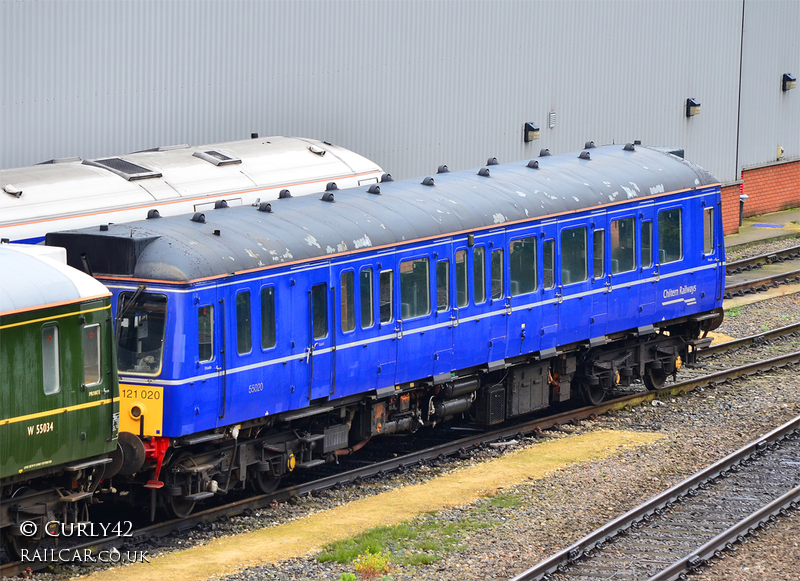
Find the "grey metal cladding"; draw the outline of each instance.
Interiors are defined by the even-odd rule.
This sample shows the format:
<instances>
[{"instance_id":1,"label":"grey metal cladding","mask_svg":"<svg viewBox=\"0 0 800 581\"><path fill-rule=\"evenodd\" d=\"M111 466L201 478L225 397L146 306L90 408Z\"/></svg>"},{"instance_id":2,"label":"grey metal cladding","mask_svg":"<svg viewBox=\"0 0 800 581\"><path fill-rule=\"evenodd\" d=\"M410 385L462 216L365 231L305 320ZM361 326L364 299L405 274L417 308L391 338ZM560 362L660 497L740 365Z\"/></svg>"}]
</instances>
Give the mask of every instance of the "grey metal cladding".
<instances>
[{"instance_id":1,"label":"grey metal cladding","mask_svg":"<svg viewBox=\"0 0 800 581\"><path fill-rule=\"evenodd\" d=\"M207 211L205 223L191 222L189 215L109 226L107 232L90 229L61 233L56 240L69 248L70 238L101 237L128 238L157 237L140 252L129 275L142 279L184 282L228 275L235 272L318 259L369 248L400 245L411 240L446 237L463 232L496 227L509 222L568 213L615 202L718 183L716 179L700 167L672 155L640 146L633 151L624 151L622 145L594 147L589 160L578 158L578 152L539 158L539 169L528 168L527 160L491 166L489 177L478 175L477 169L436 175L434 186L421 185L421 178L381 184L380 195L369 194L366 187L335 191L335 203L322 202L316 195L272 201L272 214L247 206ZM92 246L102 249L105 245L98 239Z\"/></svg>"}]
</instances>

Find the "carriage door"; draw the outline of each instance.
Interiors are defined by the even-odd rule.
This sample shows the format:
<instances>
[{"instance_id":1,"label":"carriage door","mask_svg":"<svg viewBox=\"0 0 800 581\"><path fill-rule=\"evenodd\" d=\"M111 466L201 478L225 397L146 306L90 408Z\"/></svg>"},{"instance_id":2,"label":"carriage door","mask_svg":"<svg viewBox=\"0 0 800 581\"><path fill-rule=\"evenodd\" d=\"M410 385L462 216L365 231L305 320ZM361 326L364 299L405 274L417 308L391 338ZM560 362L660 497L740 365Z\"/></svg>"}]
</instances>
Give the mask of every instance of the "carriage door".
<instances>
[{"instance_id":1,"label":"carriage door","mask_svg":"<svg viewBox=\"0 0 800 581\"><path fill-rule=\"evenodd\" d=\"M330 396L335 390L332 377L333 347L334 343L332 329L336 325L333 320L335 313L333 306L333 291L329 287L328 267L323 270L315 270L309 279L309 285L307 290L308 310L308 327L309 339L306 349L306 359L308 367L309 383L309 401Z\"/></svg>"},{"instance_id":2,"label":"carriage door","mask_svg":"<svg viewBox=\"0 0 800 581\"><path fill-rule=\"evenodd\" d=\"M592 309L591 284L589 277L588 262L590 243L590 234L589 221L586 217L558 220L558 236L556 242L557 253L556 298L559 305L559 325L557 333L557 345L563 345L584 339L589 335Z\"/></svg>"},{"instance_id":3,"label":"carriage door","mask_svg":"<svg viewBox=\"0 0 800 581\"><path fill-rule=\"evenodd\" d=\"M639 253L639 269L641 281L639 295L639 328L651 325L655 320L656 310L655 306L657 290L658 267L654 255L653 245L654 225L654 201L649 201L641 204L638 209L639 227L638 247Z\"/></svg>"},{"instance_id":4,"label":"carriage door","mask_svg":"<svg viewBox=\"0 0 800 581\"><path fill-rule=\"evenodd\" d=\"M603 211L590 214L590 250L589 257L590 279L592 292L591 296L592 306L589 337L591 344L601 344L605 342L606 327L608 318L608 294L610 285L609 272L609 232L607 214Z\"/></svg>"},{"instance_id":5,"label":"carriage door","mask_svg":"<svg viewBox=\"0 0 800 581\"><path fill-rule=\"evenodd\" d=\"M637 237L637 208L629 207L608 212L610 273L608 279L608 317L609 321L607 332L612 333L639 327L639 272L637 264L639 253Z\"/></svg>"}]
</instances>

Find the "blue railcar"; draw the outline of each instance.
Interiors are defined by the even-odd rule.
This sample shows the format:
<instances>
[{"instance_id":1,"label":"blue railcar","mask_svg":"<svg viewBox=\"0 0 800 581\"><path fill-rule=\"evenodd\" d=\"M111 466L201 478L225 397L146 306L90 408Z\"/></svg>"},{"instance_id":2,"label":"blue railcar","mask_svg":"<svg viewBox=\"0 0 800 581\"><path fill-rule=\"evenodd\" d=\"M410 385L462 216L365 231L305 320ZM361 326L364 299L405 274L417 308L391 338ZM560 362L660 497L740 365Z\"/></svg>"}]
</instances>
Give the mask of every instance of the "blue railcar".
<instances>
[{"instance_id":1,"label":"blue railcar","mask_svg":"<svg viewBox=\"0 0 800 581\"><path fill-rule=\"evenodd\" d=\"M162 490L165 503L177 514L186 514L196 502L252 481L260 491L272 488L286 471L335 459L376 434L418 429L465 413L484 426L579 396L596 404L616 385L640 381L655 389L692 357L708 331L721 323L724 260L719 183L705 171L669 151L630 145L587 147L584 151L507 164L490 160L483 168L428 177L339 191L332 184L321 196L278 200L265 204L48 235L47 243L66 247L70 264L88 269L112 290L117 326L121 403L120 440L130 449L121 473L135 483Z\"/></svg>"}]
</instances>

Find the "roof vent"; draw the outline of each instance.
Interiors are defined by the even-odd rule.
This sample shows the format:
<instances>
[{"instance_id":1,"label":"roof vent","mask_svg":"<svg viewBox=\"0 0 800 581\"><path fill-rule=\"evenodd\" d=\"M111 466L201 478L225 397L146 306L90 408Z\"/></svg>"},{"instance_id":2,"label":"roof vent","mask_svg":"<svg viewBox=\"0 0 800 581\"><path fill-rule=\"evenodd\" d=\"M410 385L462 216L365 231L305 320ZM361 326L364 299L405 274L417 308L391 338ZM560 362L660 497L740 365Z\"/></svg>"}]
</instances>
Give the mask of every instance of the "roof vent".
<instances>
[{"instance_id":1,"label":"roof vent","mask_svg":"<svg viewBox=\"0 0 800 581\"><path fill-rule=\"evenodd\" d=\"M367 192L372 194L376 194L376 195L380 194L380 186L376 184L372 184L368 189Z\"/></svg>"},{"instance_id":2,"label":"roof vent","mask_svg":"<svg viewBox=\"0 0 800 581\"><path fill-rule=\"evenodd\" d=\"M99 228L100 231L108 231L109 229L107 224L102 224L104 225L100 225Z\"/></svg>"},{"instance_id":3,"label":"roof vent","mask_svg":"<svg viewBox=\"0 0 800 581\"><path fill-rule=\"evenodd\" d=\"M381 183L394 181L393 177L388 173L384 173L381 177Z\"/></svg>"},{"instance_id":4,"label":"roof vent","mask_svg":"<svg viewBox=\"0 0 800 581\"><path fill-rule=\"evenodd\" d=\"M222 200L217 200L214 205L214 209L221 209L228 208L228 203L224 199Z\"/></svg>"},{"instance_id":5,"label":"roof vent","mask_svg":"<svg viewBox=\"0 0 800 581\"><path fill-rule=\"evenodd\" d=\"M596 147L593 141L587 141L586 143L585 141L584 149L591 149Z\"/></svg>"},{"instance_id":6,"label":"roof vent","mask_svg":"<svg viewBox=\"0 0 800 581\"><path fill-rule=\"evenodd\" d=\"M487 160L487 164L488 166L497 165L499 163L496 157L492 157Z\"/></svg>"},{"instance_id":7,"label":"roof vent","mask_svg":"<svg viewBox=\"0 0 800 581\"><path fill-rule=\"evenodd\" d=\"M259 205L258 210L258 211L267 213L271 213L272 209L271 204L267 202L264 202Z\"/></svg>"},{"instance_id":8,"label":"roof vent","mask_svg":"<svg viewBox=\"0 0 800 581\"><path fill-rule=\"evenodd\" d=\"M334 182L329 182L326 186L326 191L334 191L338 190L338 187L336 183Z\"/></svg>"},{"instance_id":9,"label":"roof vent","mask_svg":"<svg viewBox=\"0 0 800 581\"><path fill-rule=\"evenodd\" d=\"M427 177L423 179L422 184L423 185L429 186L433 186L435 185L434 180L432 177Z\"/></svg>"},{"instance_id":10,"label":"roof vent","mask_svg":"<svg viewBox=\"0 0 800 581\"><path fill-rule=\"evenodd\" d=\"M635 151L635 147L633 143L628 143L624 146L623 150L628 151Z\"/></svg>"},{"instance_id":11,"label":"roof vent","mask_svg":"<svg viewBox=\"0 0 800 581\"><path fill-rule=\"evenodd\" d=\"M437 173L441 174L444 173L449 173L450 170L449 169L447 165L440 165L438 168Z\"/></svg>"},{"instance_id":12,"label":"roof vent","mask_svg":"<svg viewBox=\"0 0 800 581\"><path fill-rule=\"evenodd\" d=\"M282 199L291 198L292 196L289 190L288 189L284 189L279 192L278 199Z\"/></svg>"},{"instance_id":13,"label":"roof vent","mask_svg":"<svg viewBox=\"0 0 800 581\"><path fill-rule=\"evenodd\" d=\"M582 151L579 156L580 159L588 160L592 159L590 157L590 153L587 151Z\"/></svg>"},{"instance_id":14,"label":"roof vent","mask_svg":"<svg viewBox=\"0 0 800 581\"><path fill-rule=\"evenodd\" d=\"M197 212L192 216L191 221L194 222L201 223L205 223L205 217L203 213Z\"/></svg>"},{"instance_id":15,"label":"roof vent","mask_svg":"<svg viewBox=\"0 0 800 581\"><path fill-rule=\"evenodd\" d=\"M334 193L329 191L326 191L321 198L322 201L330 202L334 202Z\"/></svg>"},{"instance_id":16,"label":"roof vent","mask_svg":"<svg viewBox=\"0 0 800 581\"><path fill-rule=\"evenodd\" d=\"M550 156L551 154L549 149L541 149L540 152L539 156L542 157Z\"/></svg>"},{"instance_id":17,"label":"roof vent","mask_svg":"<svg viewBox=\"0 0 800 581\"><path fill-rule=\"evenodd\" d=\"M8 185L3 186L3 191L10 195L15 196L13 197L19 198L24 191L10 184L6 184Z\"/></svg>"},{"instance_id":18,"label":"roof vent","mask_svg":"<svg viewBox=\"0 0 800 581\"><path fill-rule=\"evenodd\" d=\"M539 169L539 162L536 160L530 160L527 165L526 167L533 169Z\"/></svg>"},{"instance_id":19,"label":"roof vent","mask_svg":"<svg viewBox=\"0 0 800 581\"><path fill-rule=\"evenodd\" d=\"M322 157L326 154L326 150L323 149L312 145L308 147L309 151L321 157Z\"/></svg>"},{"instance_id":20,"label":"roof vent","mask_svg":"<svg viewBox=\"0 0 800 581\"><path fill-rule=\"evenodd\" d=\"M488 168L484 167L485 168L481 168L478 172L478 175L481 176L486 177L490 177L490 173Z\"/></svg>"},{"instance_id":21,"label":"roof vent","mask_svg":"<svg viewBox=\"0 0 800 581\"><path fill-rule=\"evenodd\" d=\"M83 160L83 164L105 169L129 181L141 179L156 178L162 177L162 173L154 171L139 165L132 163L121 158L108 158L99 160Z\"/></svg>"},{"instance_id":22,"label":"roof vent","mask_svg":"<svg viewBox=\"0 0 800 581\"><path fill-rule=\"evenodd\" d=\"M232 157L215 150L208 151L194 151L193 156L217 166L232 165L241 164L243 160L233 157Z\"/></svg>"},{"instance_id":23,"label":"roof vent","mask_svg":"<svg viewBox=\"0 0 800 581\"><path fill-rule=\"evenodd\" d=\"M156 209L150 209L147 214L147 219L155 219L160 218L160 214L158 210Z\"/></svg>"}]
</instances>

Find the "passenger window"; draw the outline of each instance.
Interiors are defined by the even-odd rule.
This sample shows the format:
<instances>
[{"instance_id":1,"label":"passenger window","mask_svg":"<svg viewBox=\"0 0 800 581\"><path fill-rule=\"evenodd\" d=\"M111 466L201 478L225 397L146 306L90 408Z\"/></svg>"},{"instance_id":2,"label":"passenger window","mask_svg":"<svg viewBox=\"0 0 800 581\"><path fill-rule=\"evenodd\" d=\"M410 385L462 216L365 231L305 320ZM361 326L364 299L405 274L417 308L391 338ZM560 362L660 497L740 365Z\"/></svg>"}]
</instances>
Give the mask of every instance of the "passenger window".
<instances>
[{"instance_id":1,"label":"passenger window","mask_svg":"<svg viewBox=\"0 0 800 581\"><path fill-rule=\"evenodd\" d=\"M261 288L261 313L262 349L268 349L276 346L276 323L275 300L275 288L272 286Z\"/></svg>"},{"instance_id":2,"label":"passenger window","mask_svg":"<svg viewBox=\"0 0 800 581\"><path fill-rule=\"evenodd\" d=\"M659 262L662 264L678 261L682 259L682 209L676 208L659 212L658 218L659 236L658 234L659 252Z\"/></svg>"},{"instance_id":3,"label":"passenger window","mask_svg":"<svg viewBox=\"0 0 800 581\"><path fill-rule=\"evenodd\" d=\"M473 249L473 277L474 299L475 304L479 304L484 303L486 299L485 276L485 248L482 246L475 246Z\"/></svg>"},{"instance_id":4,"label":"passenger window","mask_svg":"<svg viewBox=\"0 0 800 581\"><path fill-rule=\"evenodd\" d=\"M237 331L237 350L240 355L246 354L250 352L252 347L251 332L251 316L250 291L244 291L236 294Z\"/></svg>"},{"instance_id":5,"label":"passenger window","mask_svg":"<svg viewBox=\"0 0 800 581\"><path fill-rule=\"evenodd\" d=\"M501 248L492 251L491 258L492 293L492 300L500 299L503 297L504 289L504 265L503 256L504 250Z\"/></svg>"},{"instance_id":6,"label":"passenger window","mask_svg":"<svg viewBox=\"0 0 800 581\"><path fill-rule=\"evenodd\" d=\"M46 395L57 394L61 389L59 328L55 325L45 325L42 330L42 358L43 390Z\"/></svg>"},{"instance_id":7,"label":"passenger window","mask_svg":"<svg viewBox=\"0 0 800 581\"><path fill-rule=\"evenodd\" d=\"M586 227L570 228L561 231L561 279L562 285L566 285L581 282L587 280L587 252Z\"/></svg>"},{"instance_id":8,"label":"passenger window","mask_svg":"<svg viewBox=\"0 0 800 581\"><path fill-rule=\"evenodd\" d=\"M594 277L597 279L604 278L606 273L605 252L605 234L604 229L596 229L593 234L593 246L594 268Z\"/></svg>"},{"instance_id":9,"label":"passenger window","mask_svg":"<svg viewBox=\"0 0 800 581\"><path fill-rule=\"evenodd\" d=\"M635 250L635 219L631 217L612 221L610 230L611 242L611 273L614 274L633 271L636 267Z\"/></svg>"},{"instance_id":10,"label":"passenger window","mask_svg":"<svg viewBox=\"0 0 800 581\"><path fill-rule=\"evenodd\" d=\"M100 338L100 328L99 324L84 327L83 332L84 375L84 385L89 386L101 383L100 354L101 345Z\"/></svg>"},{"instance_id":11,"label":"passenger window","mask_svg":"<svg viewBox=\"0 0 800 581\"><path fill-rule=\"evenodd\" d=\"M525 238L511 241L510 246L509 260L510 264L510 292L511 296L516 296L532 292L536 289L537 285L536 274L536 237L532 236Z\"/></svg>"},{"instance_id":12,"label":"passenger window","mask_svg":"<svg viewBox=\"0 0 800 581\"><path fill-rule=\"evenodd\" d=\"M704 254L708 255L714 252L714 207L704 209L704 217L703 221L704 227Z\"/></svg>"},{"instance_id":13,"label":"passenger window","mask_svg":"<svg viewBox=\"0 0 800 581\"><path fill-rule=\"evenodd\" d=\"M427 257L400 262L400 285L401 319L409 319L430 314L430 298L429 261Z\"/></svg>"},{"instance_id":14,"label":"passenger window","mask_svg":"<svg viewBox=\"0 0 800 581\"><path fill-rule=\"evenodd\" d=\"M380 323L387 323L393 321L393 296L392 292L393 282L393 271L391 270L381 271L379 280L380 290Z\"/></svg>"},{"instance_id":15,"label":"passenger window","mask_svg":"<svg viewBox=\"0 0 800 581\"><path fill-rule=\"evenodd\" d=\"M372 287L372 268L363 268L360 273L360 301L361 329L372 327L374 323L373 298Z\"/></svg>"},{"instance_id":16,"label":"passenger window","mask_svg":"<svg viewBox=\"0 0 800 581\"><path fill-rule=\"evenodd\" d=\"M214 356L213 343L214 338L213 313L213 305L198 307L198 361L203 362L212 360Z\"/></svg>"},{"instance_id":17,"label":"passenger window","mask_svg":"<svg viewBox=\"0 0 800 581\"><path fill-rule=\"evenodd\" d=\"M544 289L552 289L555 285L554 270L555 272L554 247L554 239L543 241L543 285Z\"/></svg>"},{"instance_id":18,"label":"passenger window","mask_svg":"<svg viewBox=\"0 0 800 581\"><path fill-rule=\"evenodd\" d=\"M328 333L327 300L327 285L324 283L313 285L311 294L312 296L312 323L313 337L315 340L327 337Z\"/></svg>"},{"instance_id":19,"label":"passenger window","mask_svg":"<svg viewBox=\"0 0 800 581\"><path fill-rule=\"evenodd\" d=\"M468 285L467 250L462 249L457 251L455 257L457 293L457 307L462 307L467 306L469 302Z\"/></svg>"},{"instance_id":20,"label":"passenger window","mask_svg":"<svg viewBox=\"0 0 800 581\"><path fill-rule=\"evenodd\" d=\"M340 279L341 293L341 323L343 332L349 332L355 330L355 302L354 279L354 271L342 272Z\"/></svg>"},{"instance_id":21,"label":"passenger window","mask_svg":"<svg viewBox=\"0 0 800 581\"><path fill-rule=\"evenodd\" d=\"M652 221L647 221L642 223L641 230L641 264L643 268L649 268L653 265L652 254Z\"/></svg>"},{"instance_id":22,"label":"passenger window","mask_svg":"<svg viewBox=\"0 0 800 581\"><path fill-rule=\"evenodd\" d=\"M437 290L437 311L440 312L449 310L450 306L449 301L450 296L449 283L449 260L444 260L437 262L436 278Z\"/></svg>"}]
</instances>

